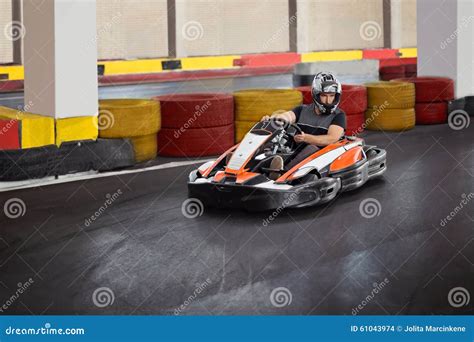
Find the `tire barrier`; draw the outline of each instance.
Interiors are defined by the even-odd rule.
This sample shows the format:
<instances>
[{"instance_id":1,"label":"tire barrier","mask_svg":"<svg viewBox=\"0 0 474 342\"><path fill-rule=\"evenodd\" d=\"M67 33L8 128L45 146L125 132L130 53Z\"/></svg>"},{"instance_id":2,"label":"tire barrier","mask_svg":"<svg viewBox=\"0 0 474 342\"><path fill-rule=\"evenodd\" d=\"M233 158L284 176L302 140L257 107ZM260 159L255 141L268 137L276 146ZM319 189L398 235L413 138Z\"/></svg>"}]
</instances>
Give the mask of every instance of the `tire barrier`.
<instances>
[{"instance_id":1,"label":"tire barrier","mask_svg":"<svg viewBox=\"0 0 474 342\"><path fill-rule=\"evenodd\" d=\"M225 126L233 123L234 119L234 100L232 95L228 94L179 94L154 97L153 99L160 102L162 126L164 128L174 128L179 129Z\"/></svg>"},{"instance_id":2,"label":"tire barrier","mask_svg":"<svg viewBox=\"0 0 474 342\"><path fill-rule=\"evenodd\" d=\"M364 112L367 108L368 104L367 99L367 90L365 86L355 85L350 85L342 84L342 94L340 103L339 107L348 115L353 114Z\"/></svg>"},{"instance_id":3,"label":"tire barrier","mask_svg":"<svg viewBox=\"0 0 474 342\"><path fill-rule=\"evenodd\" d=\"M389 66L381 67L380 70L380 80L387 81L389 81L393 79L406 77L406 66L404 65L395 65L393 66Z\"/></svg>"},{"instance_id":4,"label":"tire barrier","mask_svg":"<svg viewBox=\"0 0 474 342\"><path fill-rule=\"evenodd\" d=\"M380 82L366 84L368 96L368 108L365 117L366 128L370 130L375 130L398 131L412 129L415 124L415 87L412 83L400 82Z\"/></svg>"},{"instance_id":5,"label":"tire barrier","mask_svg":"<svg viewBox=\"0 0 474 342\"><path fill-rule=\"evenodd\" d=\"M161 123L159 103L153 100L137 99L108 99L99 101L99 115L98 119L99 131L99 137L104 138L127 138L148 135L155 133L160 129Z\"/></svg>"},{"instance_id":6,"label":"tire barrier","mask_svg":"<svg viewBox=\"0 0 474 342\"><path fill-rule=\"evenodd\" d=\"M311 91L311 86L301 86L294 89L296 89L302 93L303 99L303 104L311 104L313 101Z\"/></svg>"},{"instance_id":7,"label":"tire barrier","mask_svg":"<svg viewBox=\"0 0 474 342\"><path fill-rule=\"evenodd\" d=\"M414 128L415 124L415 108L397 109L391 109L369 108L366 112L365 119L366 117L366 128L370 130L397 131L401 131L410 129Z\"/></svg>"},{"instance_id":8,"label":"tire barrier","mask_svg":"<svg viewBox=\"0 0 474 342\"><path fill-rule=\"evenodd\" d=\"M212 156L221 154L234 145L234 124L224 126L201 128L191 128L179 131L175 129L164 128L159 131L158 136L158 155L162 156L177 157L193 157Z\"/></svg>"},{"instance_id":9,"label":"tire barrier","mask_svg":"<svg viewBox=\"0 0 474 342\"><path fill-rule=\"evenodd\" d=\"M303 100L303 95L298 89L251 89L249 90L242 90L234 93L235 117L236 122L240 122L238 129L236 123L236 133L235 131L236 142L240 141L248 130L244 132L245 127L249 129L265 115L270 115L278 111L289 111L302 104ZM241 123L245 121L245 125Z\"/></svg>"},{"instance_id":10,"label":"tire barrier","mask_svg":"<svg viewBox=\"0 0 474 342\"><path fill-rule=\"evenodd\" d=\"M135 137L130 138L131 143L132 143L135 156L135 161L138 163L153 159L155 159L157 155L157 133L152 134L143 136Z\"/></svg>"},{"instance_id":11,"label":"tire barrier","mask_svg":"<svg viewBox=\"0 0 474 342\"><path fill-rule=\"evenodd\" d=\"M365 84L367 88L368 102L368 107L382 107L386 109L401 109L414 108L415 102L415 87L412 83L404 82L388 82L383 81Z\"/></svg>"},{"instance_id":12,"label":"tire barrier","mask_svg":"<svg viewBox=\"0 0 474 342\"><path fill-rule=\"evenodd\" d=\"M417 77L417 64L406 64L405 67L405 77L410 78Z\"/></svg>"},{"instance_id":13,"label":"tire barrier","mask_svg":"<svg viewBox=\"0 0 474 342\"><path fill-rule=\"evenodd\" d=\"M365 116L365 111L364 111L360 113L356 113L349 115L346 116L347 124L345 135L357 135L363 132L364 128Z\"/></svg>"},{"instance_id":14,"label":"tire barrier","mask_svg":"<svg viewBox=\"0 0 474 342\"><path fill-rule=\"evenodd\" d=\"M454 99L454 82L452 79L440 77L418 77L416 78L403 78L395 79L392 81L401 82L409 82L414 84L416 91L416 102L432 102L449 101Z\"/></svg>"},{"instance_id":15,"label":"tire barrier","mask_svg":"<svg viewBox=\"0 0 474 342\"><path fill-rule=\"evenodd\" d=\"M42 178L55 175L60 159L55 145L48 145L48 146L25 149L5 150L0 150L0 181L17 181Z\"/></svg>"},{"instance_id":16,"label":"tire barrier","mask_svg":"<svg viewBox=\"0 0 474 342\"><path fill-rule=\"evenodd\" d=\"M466 96L464 99L464 106L462 109L466 111L469 115L470 116L474 116L474 96ZM448 112L450 113L453 111L451 110ZM456 102L457 101L453 101L451 102ZM455 105L454 103L452 104Z\"/></svg>"},{"instance_id":17,"label":"tire barrier","mask_svg":"<svg viewBox=\"0 0 474 342\"><path fill-rule=\"evenodd\" d=\"M297 106L302 104L302 96L301 92L295 89L250 89L248 90L242 90L234 93L235 111L235 120L240 121L251 121L256 122L266 115L270 115L279 110L292 110Z\"/></svg>"},{"instance_id":18,"label":"tire barrier","mask_svg":"<svg viewBox=\"0 0 474 342\"><path fill-rule=\"evenodd\" d=\"M156 157L152 149L156 149L156 138L154 142L155 147L151 147L151 135L155 135L161 127L160 105L158 101L153 100L135 99L112 99L108 100L103 100L99 101L99 116L98 120L99 130L99 136L103 138L130 138L136 152L136 163L148 160L146 158L152 159Z\"/></svg>"},{"instance_id":19,"label":"tire barrier","mask_svg":"<svg viewBox=\"0 0 474 342\"><path fill-rule=\"evenodd\" d=\"M416 78L404 78L391 80L394 82L409 82L415 84L416 100L416 124L439 124L447 122L448 108L448 101L454 100L454 81L448 78L436 77L418 77Z\"/></svg>"},{"instance_id":20,"label":"tire barrier","mask_svg":"<svg viewBox=\"0 0 474 342\"><path fill-rule=\"evenodd\" d=\"M56 175L61 175L78 172L84 172L92 170L103 172L134 166L135 163L133 147L129 140L125 139L99 139L95 141L69 142L64 143L56 150L61 162L56 170Z\"/></svg>"},{"instance_id":21,"label":"tire barrier","mask_svg":"<svg viewBox=\"0 0 474 342\"><path fill-rule=\"evenodd\" d=\"M418 103L415 105L416 117L416 124L441 124L447 122L448 112L448 103L446 101L442 102L422 103Z\"/></svg>"},{"instance_id":22,"label":"tire barrier","mask_svg":"<svg viewBox=\"0 0 474 342\"><path fill-rule=\"evenodd\" d=\"M0 151L0 181L17 181L42 178L52 176L56 176L79 172L84 172L93 170L103 172L132 166L135 164L133 148L131 144L128 140L120 139L99 139L95 141L72 142L64 143L59 147L55 145L27 149L23 149Z\"/></svg>"},{"instance_id":23,"label":"tire barrier","mask_svg":"<svg viewBox=\"0 0 474 342\"><path fill-rule=\"evenodd\" d=\"M468 114L472 116L472 114L468 110L470 106L472 111L473 110L474 110L474 98L473 96L471 102L470 100L470 105L471 106L467 105L467 99L471 97L469 96L464 97L466 98L462 98L451 101L448 102L448 113L450 113L457 110L464 110L469 113Z\"/></svg>"},{"instance_id":24,"label":"tire barrier","mask_svg":"<svg viewBox=\"0 0 474 342\"><path fill-rule=\"evenodd\" d=\"M162 117L162 129L158 134L158 154L165 156L184 157L214 155L224 152L233 145L234 115L234 98L231 94L210 93L208 94L182 94L161 96L153 98L160 102ZM231 127L232 139L229 146L229 127Z\"/></svg>"}]
</instances>

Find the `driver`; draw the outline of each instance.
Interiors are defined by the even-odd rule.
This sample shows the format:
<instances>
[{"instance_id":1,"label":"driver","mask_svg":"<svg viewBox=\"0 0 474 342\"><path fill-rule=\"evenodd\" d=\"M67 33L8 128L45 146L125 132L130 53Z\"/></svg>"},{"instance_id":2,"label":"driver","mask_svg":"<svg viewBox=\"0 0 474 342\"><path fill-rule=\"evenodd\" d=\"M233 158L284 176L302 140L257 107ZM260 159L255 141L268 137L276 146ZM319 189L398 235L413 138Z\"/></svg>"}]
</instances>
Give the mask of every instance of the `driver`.
<instances>
[{"instance_id":1,"label":"driver","mask_svg":"<svg viewBox=\"0 0 474 342\"><path fill-rule=\"evenodd\" d=\"M297 124L303 132L295 136L296 143L305 143L305 145L284 168L283 158L278 155L274 157L269 168L276 171L270 174L270 178L274 179L278 178L282 171L290 169L315 152L320 148L336 142L343 136L346 126L346 118L345 114L338 106L341 97L342 89L341 83L337 80L333 74L328 72L320 72L314 78L311 91L313 100L312 104L299 106L290 111L269 116L264 116L261 121L267 120L271 117L281 119L293 124Z\"/></svg>"}]
</instances>

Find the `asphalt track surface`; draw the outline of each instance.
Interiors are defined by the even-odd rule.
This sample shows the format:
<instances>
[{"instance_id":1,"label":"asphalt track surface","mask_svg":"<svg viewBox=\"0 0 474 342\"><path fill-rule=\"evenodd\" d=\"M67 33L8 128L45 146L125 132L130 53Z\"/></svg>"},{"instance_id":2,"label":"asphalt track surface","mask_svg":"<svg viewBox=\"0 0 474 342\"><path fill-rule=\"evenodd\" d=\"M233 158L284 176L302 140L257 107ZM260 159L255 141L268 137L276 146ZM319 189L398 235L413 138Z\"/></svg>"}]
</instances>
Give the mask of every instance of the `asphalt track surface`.
<instances>
[{"instance_id":1,"label":"asphalt track surface","mask_svg":"<svg viewBox=\"0 0 474 342\"><path fill-rule=\"evenodd\" d=\"M411 131L400 133L372 132L365 134L367 142L388 149L388 169L384 177L350 193L343 194L327 205L303 209L282 210L267 226L262 221L273 213L253 213L205 208L201 216L186 219L182 212L182 204L187 198L186 180L191 166L124 175L0 193L0 205L12 198L20 198L25 204L24 216L11 220L0 212L0 304L6 303L1 314L157 314L161 315L278 314L474 314L474 198L468 196L474 192L474 123L457 132L444 125L418 127ZM114 198L119 197L87 227L85 220L101 208L108 197ZM368 199L380 203L375 212L362 215L359 204ZM459 308L450 290L462 288L470 294L469 302L463 299ZM15 295L30 278L34 281L22 294ZM110 295L98 297L96 290L107 287ZM443 224L442 220L451 214L450 220ZM463 198L467 201L459 211Z\"/></svg>"}]
</instances>

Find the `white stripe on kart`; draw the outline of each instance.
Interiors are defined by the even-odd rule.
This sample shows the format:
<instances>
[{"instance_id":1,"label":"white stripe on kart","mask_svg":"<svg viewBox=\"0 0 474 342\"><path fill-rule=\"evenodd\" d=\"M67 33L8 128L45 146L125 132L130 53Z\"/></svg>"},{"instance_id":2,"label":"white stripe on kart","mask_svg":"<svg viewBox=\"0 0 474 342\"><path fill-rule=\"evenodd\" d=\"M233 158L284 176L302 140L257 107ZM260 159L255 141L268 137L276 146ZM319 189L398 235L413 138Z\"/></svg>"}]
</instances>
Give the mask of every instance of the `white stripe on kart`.
<instances>
[{"instance_id":1,"label":"white stripe on kart","mask_svg":"<svg viewBox=\"0 0 474 342\"><path fill-rule=\"evenodd\" d=\"M243 140L242 140L237 148L234 152L227 166L230 169L235 170L239 170L245 163L249 156L253 155L256 151L262 144L266 140L269 138L269 135L258 135L251 133L247 133Z\"/></svg>"}]
</instances>

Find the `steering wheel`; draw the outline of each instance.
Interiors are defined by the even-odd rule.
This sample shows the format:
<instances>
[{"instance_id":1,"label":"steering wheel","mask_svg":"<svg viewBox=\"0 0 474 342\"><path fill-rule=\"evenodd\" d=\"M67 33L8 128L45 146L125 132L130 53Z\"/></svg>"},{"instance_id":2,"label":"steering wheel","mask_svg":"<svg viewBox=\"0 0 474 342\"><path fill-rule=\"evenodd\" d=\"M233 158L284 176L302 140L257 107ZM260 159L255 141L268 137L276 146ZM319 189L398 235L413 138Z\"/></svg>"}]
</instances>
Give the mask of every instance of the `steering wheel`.
<instances>
[{"instance_id":1,"label":"steering wheel","mask_svg":"<svg viewBox=\"0 0 474 342\"><path fill-rule=\"evenodd\" d=\"M271 124L275 127L280 127L285 130L286 136L290 138L289 141L289 148L294 149L297 145L301 144L295 141L294 137L299 134L304 133L303 132L299 126L295 124L287 122L286 120L279 118L270 118Z\"/></svg>"}]
</instances>

